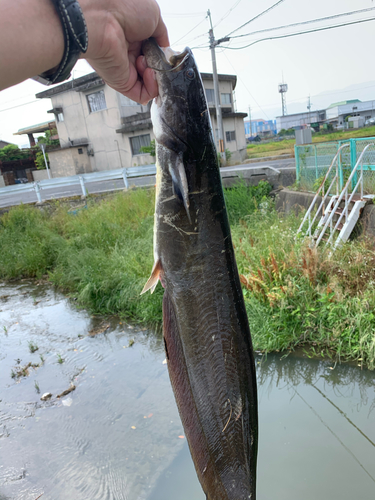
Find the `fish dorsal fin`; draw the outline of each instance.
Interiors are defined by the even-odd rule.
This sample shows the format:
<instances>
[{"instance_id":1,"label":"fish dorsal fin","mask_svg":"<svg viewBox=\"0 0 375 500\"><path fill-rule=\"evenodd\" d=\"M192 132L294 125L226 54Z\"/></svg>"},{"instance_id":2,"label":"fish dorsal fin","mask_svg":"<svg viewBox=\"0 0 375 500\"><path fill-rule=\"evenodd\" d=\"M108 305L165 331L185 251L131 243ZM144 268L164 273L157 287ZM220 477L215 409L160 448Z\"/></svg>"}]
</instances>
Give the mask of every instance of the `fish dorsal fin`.
<instances>
[{"instance_id":1,"label":"fish dorsal fin","mask_svg":"<svg viewBox=\"0 0 375 500\"><path fill-rule=\"evenodd\" d=\"M189 221L191 221L189 210L189 198L188 185L182 153L177 155L169 165L169 170L171 175L174 192L183 202Z\"/></svg>"},{"instance_id":2,"label":"fish dorsal fin","mask_svg":"<svg viewBox=\"0 0 375 500\"><path fill-rule=\"evenodd\" d=\"M155 263L152 270L150 278L149 278L144 287L141 293L141 295L148 291L150 289L152 294L153 293L159 280L162 269L161 262L159 258Z\"/></svg>"}]
</instances>

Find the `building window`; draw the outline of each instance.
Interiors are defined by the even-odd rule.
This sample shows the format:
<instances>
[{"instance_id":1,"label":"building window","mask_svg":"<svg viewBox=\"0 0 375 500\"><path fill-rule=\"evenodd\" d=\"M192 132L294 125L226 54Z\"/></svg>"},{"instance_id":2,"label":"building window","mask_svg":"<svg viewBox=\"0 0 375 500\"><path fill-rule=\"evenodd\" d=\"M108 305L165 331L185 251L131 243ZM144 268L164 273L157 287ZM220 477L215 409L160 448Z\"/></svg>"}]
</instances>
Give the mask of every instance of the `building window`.
<instances>
[{"instance_id":1,"label":"building window","mask_svg":"<svg viewBox=\"0 0 375 500\"><path fill-rule=\"evenodd\" d=\"M227 131L226 134L226 141L228 142L235 141L236 139L235 131Z\"/></svg>"},{"instance_id":2,"label":"building window","mask_svg":"<svg viewBox=\"0 0 375 500\"><path fill-rule=\"evenodd\" d=\"M150 134L146 134L144 135L136 136L130 138L130 142L132 151L132 154L135 155L142 154L141 147L146 147L150 145L151 141Z\"/></svg>"},{"instance_id":3,"label":"building window","mask_svg":"<svg viewBox=\"0 0 375 500\"><path fill-rule=\"evenodd\" d=\"M205 89L206 95L207 100L208 104L215 104L215 100L214 89Z\"/></svg>"},{"instance_id":4,"label":"building window","mask_svg":"<svg viewBox=\"0 0 375 500\"><path fill-rule=\"evenodd\" d=\"M83 154L83 149L82 148L78 148L78 154Z\"/></svg>"},{"instance_id":5,"label":"building window","mask_svg":"<svg viewBox=\"0 0 375 500\"><path fill-rule=\"evenodd\" d=\"M87 95L87 100L90 112L91 113L106 109L107 109L104 92L104 90L100 90L100 91L90 94Z\"/></svg>"},{"instance_id":6,"label":"building window","mask_svg":"<svg viewBox=\"0 0 375 500\"><path fill-rule=\"evenodd\" d=\"M57 114L57 121L59 122L63 122L64 120L64 116L62 112L61 112Z\"/></svg>"},{"instance_id":7,"label":"building window","mask_svg":"<svg viewBox=\"0 0 375 500\"><path fill-rule=\"evenodd\" d=\"M222 105L231 105L231 94L229 93L222 93L221 96L221 101Z\"/></svg>"},{"instance_id":8,"label":"building window","mask_svg":"<svg viewBox=\"0 0 375 500\"><path fill-rule=\"evenodd\" d=\"M371 115L367 115L366 117L365 115L365 120L371 119Z\"/></svg>"}]
</instances>

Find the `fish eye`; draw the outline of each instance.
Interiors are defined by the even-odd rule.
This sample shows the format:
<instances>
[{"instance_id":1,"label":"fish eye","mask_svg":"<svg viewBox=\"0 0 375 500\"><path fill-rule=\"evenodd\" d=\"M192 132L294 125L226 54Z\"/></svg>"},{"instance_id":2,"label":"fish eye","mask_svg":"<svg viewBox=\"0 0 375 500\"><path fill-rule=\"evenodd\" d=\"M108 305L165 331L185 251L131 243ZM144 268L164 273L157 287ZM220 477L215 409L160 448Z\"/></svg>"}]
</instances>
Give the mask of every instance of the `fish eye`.
<instances>
[{"instance_id":1,"label":"fish eye","mask_svg":"<svg viewBox=\"0 0 375 500\"><path fill-rule=\"evenodd\" d=\"M195 78L195 74L194 70L190 68L186 72L186 77L191 80Z\"/></svg>"}]
</instances>

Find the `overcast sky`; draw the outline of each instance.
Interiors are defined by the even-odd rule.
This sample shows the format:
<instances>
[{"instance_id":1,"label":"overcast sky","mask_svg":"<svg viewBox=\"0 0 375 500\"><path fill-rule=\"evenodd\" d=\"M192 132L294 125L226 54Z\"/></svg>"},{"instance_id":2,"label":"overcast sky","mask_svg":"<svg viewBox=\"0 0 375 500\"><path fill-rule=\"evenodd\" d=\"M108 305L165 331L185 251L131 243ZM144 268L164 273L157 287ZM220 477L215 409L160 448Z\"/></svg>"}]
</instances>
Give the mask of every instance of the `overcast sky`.
<instances>
[{"instance_id":1,"label":"overcast sky","mask_svg":"<svg viewBox=\"0 0 375 500\"><path fill-rule=\"evenodd\" d=\"M283 77L289 88L286 98L288 112L306 111L307 97L311 95L312 109L326 108L331 102L357 98L364 100L375 98L375 80L373 58L372 54L375 40L375 20L324 31L287 38L263 41L247 48L242 47L262 38L346 23L358 20L375 18L375 2L371 0L285 0L272 10L234 33L233 36L363 9L374 9L367 12L310 24L233 39L217 48L218 73L237 74L236 98L238 111L247 112L250 104L253 118L273 119L281 113L281 102L278 87ZM192 47L202 46L194 51L201 72L212 72L211 57L208 42L209 20L205 19L207 10L211 10L216 40L224 37L278 1L276 0L228 0L216 0L180 2L173 0L160 0L159 4L169 32L173 49L182 50L186 44ZM43 85L29 80L0 93L0 139L22 145L27 143L27 136L12 136L18 129L46 121L52 116L45 112L52 107L50 99L36 100L34 94L46 89ZM74 78L93 71L85 61L79 61L74 70Z\"/></svg>"}]
</instances>

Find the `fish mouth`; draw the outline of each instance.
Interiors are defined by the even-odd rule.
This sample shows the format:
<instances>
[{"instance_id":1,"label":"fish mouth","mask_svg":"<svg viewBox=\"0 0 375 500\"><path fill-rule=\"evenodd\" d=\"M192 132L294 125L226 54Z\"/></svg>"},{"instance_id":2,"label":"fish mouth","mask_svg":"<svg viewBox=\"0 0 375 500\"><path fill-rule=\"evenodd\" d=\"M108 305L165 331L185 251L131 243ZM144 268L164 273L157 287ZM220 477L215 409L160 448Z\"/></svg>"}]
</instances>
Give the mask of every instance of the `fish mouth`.
<instances>
[{"instance_id":1,"label":"fish mouth","mask_svg":"<svg viewBox=\"0 0 375 500\"><path fill-rule=\"evenodd\" d=\"M177 52L169 47L163 48L159 47L159 46L154 38L149 38L142 43L142 51L146 59L148 67L158 72L164 73L176 71L183 66L185 61L190 57L190 48L185 48L183 52Z\"/></svg>"}]
</instances>

